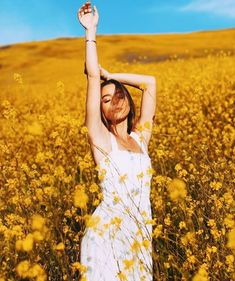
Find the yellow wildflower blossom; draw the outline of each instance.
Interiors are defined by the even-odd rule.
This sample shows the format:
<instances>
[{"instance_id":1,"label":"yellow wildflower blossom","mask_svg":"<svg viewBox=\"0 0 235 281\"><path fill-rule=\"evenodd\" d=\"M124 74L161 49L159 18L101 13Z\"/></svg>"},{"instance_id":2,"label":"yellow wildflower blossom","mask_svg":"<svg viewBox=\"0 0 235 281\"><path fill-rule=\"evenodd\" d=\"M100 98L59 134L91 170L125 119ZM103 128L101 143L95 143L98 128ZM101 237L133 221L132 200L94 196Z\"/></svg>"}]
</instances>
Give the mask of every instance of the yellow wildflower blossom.
<instances>
[{"instance_id":1,"label":"yellow wildflower blossom","mask_svg":"<svg viewBox=\"0 0 235 281\"><path fill-rule=\"evenodd\" d=\"M181 221L179 224L179 228L181 229L185 228L186 229L187 228L186 225L185 221Z\"/></svg>"},{"instance_id":2,"label":"yellow wildflower blossom","mask_svg":"<svg viewBox=\"0 0 235 281\"><path fill-rule=\"evenodd\" d=\"M149 168L147 170L147 174L150 175L154 174L155 172L155 171L150 165Z\"/></svg>"},{"instance_id":3,"label":"yellow wildflower blossom","mask_svg":"<svg viewBox=\"0 0 235 281\"><path fill-rule=\"evenodd\" d=\"M55 247L55 251L56 250L60 251L65 249L65 246L63 242L58 243Z\"/></svg>"},{"instance_id":4,"label":"yellow wildflower blossom","mask_svg":"<svg viewBox=\"0 0 235 281\"><path fill-rule=\"evenodd\" d=\"M39 214L34 214L31 219L31 226L33 230L41 230L45 224L45 220L46 222L45 218L44 218Z\"/></svg>"},{"instance_id":5,"label":"yellow wildflower blossom","mask_svg":"<svg viewBox=\"0 0 235 281\"><path fill-rule=\"evenodd\" d=\"M82 273L83 273L87 272L87 267L79 262L75 262L73 263L72 264L72 270L73 272L76 268L77 269Z\"/></svg>"},{"instance_id":6,"label":"yellow wildflower blossom","mask_svg":"<svg viewBox=\"0 0 235 281\"><path fill-rule=\"evenodd\" d=\"M39 136L43 134L43 128L41 124L39 122L35 121L33 122L29 125L26 128L28 132L32 135L39 135Z\"/></svg>"},{"instance_id":7,"label":"yellow wildflower blossom","mask_svg":"<svg viewBox=\"0 0 235 281\"><path fill-rule=\"evenodd\" d=\"M102 181L105 177L106 173L107 175L107 170L106 169L102 169L98 168L99 171L98 176L99 180ZM100 167L99 165L98 167Z\"/></svg>"},{"instance_id":8,"label":"yellow wildflower blossom","mask_svg":"<svg viewBox=\"0 0 235 281\"><path fill-rule=\"evenodd\" d=\"M140 179L142 179L144 176L144 174L142 170L138 175L137 173L137 178Z\"/></svg>"},{"instance_id":9,"label":"yellow wildflower blossom","mask_svg":"<svg viewBox=\"0 0 235 281\"><path fill-rule=\"evenodd\" d=\"M164 218L164 221L165 225L170 226L171 225L171 221L170 214L167 214L166 218Z\"/></svg>"},{"instance_id":10,"label":"yellow wildflower blossom","mask_svg":"<svg viewBox=\"0 0 235 281\"><path fill-rule=\"evenodd\" d=\"M88 133L88 128L85 126L82 127L80 132L82 133L80 134L84 134Z\"/></svg>"},{"instance_id":11,"label":"yellow wildflower blossom","mask_svg":"<svg viewBox=\"0 0 235 281\"><path fill-rule=\"evenodd\" d=\"M84 189L85 188L79 188L81 189L76 189L74 195L73 200L74 206L81 208L81 209L86 208L88 200L88 197Z\"/></svg>"},{"instance_id":12,"label":"yellow wildflower blossom","mask_svg":"<svg viewBox=\"0 0 235 281\"><path fill-rule=\"evenodd\" d=\"M151 127L151 125L150 121L146 121L144 124L144 127L148 129L152 128Z\"/></svg>"},{"instance_id":13,"label":"yellow wildflower blossom","mask_svg":"<svg viewBox=\"0 0 235 281\"><path fill-rule=\"evenodd\" d=\"M235 227L235 224L234 215L230 214L227 214L224 220L224 223L227 228L231 228Z\"/></svg>"},{"instance_id":14,"label":"yellow wildflower blossom","mask_svg":"<svg viewBox=\"0 0 235 281\"><path fill-rule=\"evenodd\" d=\"M163 225L159 224L161 225L157 225L157 226L154 230L152 234L153 237L156 238L160 237L162 234Z\"/></svg>"},{"instance_id":15,"label":"yellow wildflower blossom","mask_svg":"<svg viewBox=\"0 0 235 281\"><path fill-rule=\"evenodd\" d=\"M164 262L164 266L166 269L170 268L170 266L169 262Z\"/></svg>"},{"instance_id":16,"label":"yellow wildflower blossom","mask_svg":"<svg viewBox=\"0 0 235 281\"><path fill-rule=\"evenodd\" d=\"M92 183L89 188L89 191L92 193L98 192L99 191L99 187L96 183Z\"/></svg>"},{"instance_id":17,"label":"yellow wildflower blossom","mask_svg":"<svg viewBox=\"0 0 235 281\"><path fill-rule=\"evenodd\" d=\"M39 231L37 230L32 233L33 235L33 239L36 241L42 241L44 239L44 235Z\"/></svg>"},{"instance_id":18,"label":"yellow wildflower blossom","mask_svg":"<svg viewBox=\"0 0 235 281\"><path fill-rule=\"evenodd\" d=\"M26 238L22 240L18 240L16 241L15 246L17 251L23 251L28 252L32 250L33 249L34 239L33 241L33 236L30 232L29 234L27 234Z\"/></svg>"},{"instance_id":19,"label":"yellow wildflower blossom","mask_svg":"<svg viewBox=\"0 0 235 281\"><path fill-rule=\"evenodd\" d=\"M122 219L116 216L115 217L111 219L110 223L112 226L112 224L117 226L118 229L120 229L120 224L121 226Z\"/></svg>"},{"instance_id":20,"label":"yellow wildflower blossom","mask_svg":"<svg viewBox=\"0 0 235 281\"><path fill-rule=\"evenodd\" d=\"M198 271L194 277L193 276L192 281L209 281L208 274L207 269L208 271L208 267L205 263L201 265Z\"/></svg>"},{"instance_id":21,"label":"yellow wildflower blossom","mask_svg":"<svg viewBox=\"0 0 235 281\"><path fill-rule=\"evenodd\" d=\"M147 239L144 239L142 242L142 244L147 250L150 246L150 241Z\"/></svg>"},{"instance_id":22,"label":"yellow wildflower blossom","mask_svg":"<svg viewBox=\"0 0 235 281\"><path fill-rule=\"evenodd\" d=\"M176 178L175 178L168 184L167 189L170 197L172 201L178 201L185 198L187 194L186 185L184 181L180 179Z\"/></svg>"},{"instance_id":23,"label":"yellow wildflower blossom","mask_svg":"<svg viewBox=\"0 0 235 281\"><path fill-rule=\"evenodd\" d=\"M119 181L120 183L124 183L127 178L127 173L126 173L123 175L119 176Z\"/></svg>"},{"instance_id":24,"label":"yellow wildflower blossom","mask_svg":"<svg viewBox=\"0 0 235 281\"><path fill-rule=\"evenodd\" d=\"M120 272L116 275L120 280L121 281L127 281L128 280L126 274L124 272Z\"/></svg>"},{"instance_id":25,"label":"yellow wildflower blossom","mask_svg":"<svg viewBox=\"0 0 235 281\"><path fill-rule=\"evenodd\" d=\"M228 236L227 248L228 247L232 249L235 250L235 228L234 228L228 233L227 237Z\"/></svg>"},{"instance_id":26,"label":"yellow wildflower blossom","mask_svg":"<svg viewBox=\"0 0 235 281\"><path fill-rule=\"evenodd\" d=\"M210 187L214 190L218 190L222 188L222 183L220 182L214 181L210 183Z\"/></svg>"},{"instance_id":27,"label":"yellow wildflower blossom","mask_svg":"<svg viewBox=\"0 0 235 281\"><path fill-rule=\"evenodd\" d=\"M122 261L125 266L126 267L123 269L128 270L130 271L134 264L134 259L129 259L131 260L125 259Z\"/></svg>"},{"instance_id":28,"label":"yellow wildflower blossom","mask_svg":"<svg viewBox=\"0 0 235 281\"><path fill-rule=\"evenodd\" d=\"M136 239L135 238L131 246L131 250L135 252L138 252L139 251L141 246L140 242Z\"/></svg>"},{"instance_id":29,"label":"yellow wildflower blossom","mask_svg":"<svg viewBox=\"0 0 235 281\"><path fill-rule=\"evenodd\" d=\"M30 267L30 262L27 260L23 260L25 261L22 261L19 263L18 264L16 267L16 273L21 277L25 278L27 277L27 273Z\"/></svg>"},{"instance_id":30,"label":"yellow wildflower blossom","mask_svg":"<svg viewBox=\"0 0 235 281\"><path fill-rule=\"evenodd\" d=\"M84 216L86 223L86 227L89 228L87 227L91 228L96 229L98 225L101 220L101 217L98 215L93 214L91 215L88 214Z\"/></svg>"},{"instance_id":31,"label":"yellow wildflower blossom","mask_svg":"<svg viewBox=\"0 0 235 281\"><path fill-rule=\"evenodd\" d=\"M23 83L22 75L19 73L14 73L13 75L13 79L20 84L24 84Z\"/></svg>"}]
</instances>

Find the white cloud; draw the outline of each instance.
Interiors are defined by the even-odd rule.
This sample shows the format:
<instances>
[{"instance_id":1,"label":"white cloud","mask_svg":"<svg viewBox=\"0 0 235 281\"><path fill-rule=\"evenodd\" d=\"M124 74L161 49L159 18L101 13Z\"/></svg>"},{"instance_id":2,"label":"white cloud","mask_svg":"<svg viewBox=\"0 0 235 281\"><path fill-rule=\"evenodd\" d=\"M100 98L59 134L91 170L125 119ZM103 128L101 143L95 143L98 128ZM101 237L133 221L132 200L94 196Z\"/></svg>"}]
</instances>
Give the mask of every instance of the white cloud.
<instances>
[{"instance_id":1,"label":"white cloud","mask_svg":"<svg viewBox=\"0 0 235 281\"><path fill-rule=\"evenodd\" d=\"M228 17L233 18L235 18L235 0L196 0L192 2L179 8L178 10L183 11L192 11L205 12L209 12L214 14Z\"/></svg>"}]
</instances>

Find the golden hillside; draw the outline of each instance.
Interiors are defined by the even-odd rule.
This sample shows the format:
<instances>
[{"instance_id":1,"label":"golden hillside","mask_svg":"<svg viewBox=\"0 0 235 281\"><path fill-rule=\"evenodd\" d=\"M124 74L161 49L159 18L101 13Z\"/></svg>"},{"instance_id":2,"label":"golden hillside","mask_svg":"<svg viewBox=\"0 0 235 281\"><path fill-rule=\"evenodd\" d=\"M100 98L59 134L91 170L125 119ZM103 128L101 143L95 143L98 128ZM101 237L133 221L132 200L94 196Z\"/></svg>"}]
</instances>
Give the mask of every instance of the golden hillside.
<instances>
[{"instance_id":1,"label":"golden hillside","mask_svg":"<svg viewBox=\"0 0 235 281\"><path fill-rule=\"evenodd\" d=\"M201 58L205 57L209 54L215 55L223 51L231 55L235 54L235 28L222 30L194 32L186 34L156 35L101 35L97 34L97 45L99 61L106 68L113 70L112 65L118 63L122 65L136 63L156 65L167 60L174 60L179 59L186 60L192 57L197 58ZM22 73L28 83L36 85L46 85L53 88L58 80L65 82L67 90L77 90L81 85L81 80L84 84L85 77L83 73L85 54L85 47L84 38L59 38L51 40L37 42L23 43L5 46L0 47L0 68L1 72L0 81L0 88L5 88L12 83L12 71Z\"/></svg>"}]
</instances>

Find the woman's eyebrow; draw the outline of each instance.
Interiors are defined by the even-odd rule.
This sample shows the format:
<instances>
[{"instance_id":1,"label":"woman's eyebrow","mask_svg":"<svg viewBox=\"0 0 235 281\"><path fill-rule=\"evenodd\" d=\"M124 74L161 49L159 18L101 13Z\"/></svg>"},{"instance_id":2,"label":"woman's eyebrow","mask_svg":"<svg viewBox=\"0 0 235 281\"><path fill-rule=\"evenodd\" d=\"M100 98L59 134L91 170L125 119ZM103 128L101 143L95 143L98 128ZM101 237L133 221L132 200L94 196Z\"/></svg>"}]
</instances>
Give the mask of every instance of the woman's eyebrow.
<instances>
[{"instance_id":1,"label":"woman's eyebrow","mask_svg":"<svg viewBox=\"0 0 235 281\"><path fill-rule=\"evenodd\" d=\"M103 96L102 99L106 96L113 96L111 94L107 94Z\"/></svg>"}]
</instances>

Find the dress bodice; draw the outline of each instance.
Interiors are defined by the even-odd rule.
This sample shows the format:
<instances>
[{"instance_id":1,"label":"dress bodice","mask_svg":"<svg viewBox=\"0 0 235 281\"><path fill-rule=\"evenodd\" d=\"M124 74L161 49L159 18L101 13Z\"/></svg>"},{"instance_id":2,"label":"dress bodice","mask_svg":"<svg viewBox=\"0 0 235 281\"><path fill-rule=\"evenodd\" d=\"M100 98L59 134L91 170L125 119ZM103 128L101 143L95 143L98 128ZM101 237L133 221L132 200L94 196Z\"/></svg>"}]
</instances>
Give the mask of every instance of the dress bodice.
<instances>
[{"instance_id":1,"label":"dress bodice","mask_svg":"<svg viewBox=\"0 0 235 281\"><path fill-rule=\"evenodd\" d=\"M140 147L143 152L134 152L127 150L119 150L116 138L114 134L110 132L111 143L112 145L112 149L106 156L102 158L98 165L98 173L100 181L100 186L102 187L103 191L104 200L108 201L111 194L117 194L122 197L123 200L127 202L127 198L131 198L140 196L145 196L149 197L150 189L150 184L152 176L152 168L151 159L148 154L146 144L141 140L140 135L133 131L129 135L133 137Z\"/></svg>"}]
</instances>

